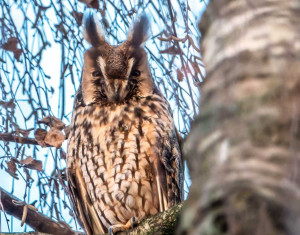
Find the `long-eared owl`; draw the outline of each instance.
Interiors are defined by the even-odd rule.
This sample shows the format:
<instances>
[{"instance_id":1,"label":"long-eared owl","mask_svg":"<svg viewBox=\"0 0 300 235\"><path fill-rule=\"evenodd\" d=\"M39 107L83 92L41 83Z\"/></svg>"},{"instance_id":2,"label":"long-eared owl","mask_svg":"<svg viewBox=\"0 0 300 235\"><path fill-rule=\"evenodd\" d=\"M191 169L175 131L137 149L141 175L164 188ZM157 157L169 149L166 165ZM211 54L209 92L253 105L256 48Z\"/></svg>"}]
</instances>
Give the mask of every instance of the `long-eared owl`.
<instances>
[{"instance_id":1,"label":"long-eared owl","mask_svg":"<svg viewBox=\"0 0 300 235\"><path fill-rule=\"evenodd\" d=\"M146 52L143 45L148 36L149 23L145 14L138 18L129 32L126 41L117 46L110 45L105 39L103 31L95 14L90 12L84 16L85 37L92 47L85 52L81 83L75 97L71 128L68 143L68 160L67 173L71 199L77 219L87 234L100 234L108 232L112 233L130 228L133 220L138 222L147 217L167 209L183 200L183 165L177 132L175 128L168 103L155 84L150 71Z\"/></svg>"}]
</instances>

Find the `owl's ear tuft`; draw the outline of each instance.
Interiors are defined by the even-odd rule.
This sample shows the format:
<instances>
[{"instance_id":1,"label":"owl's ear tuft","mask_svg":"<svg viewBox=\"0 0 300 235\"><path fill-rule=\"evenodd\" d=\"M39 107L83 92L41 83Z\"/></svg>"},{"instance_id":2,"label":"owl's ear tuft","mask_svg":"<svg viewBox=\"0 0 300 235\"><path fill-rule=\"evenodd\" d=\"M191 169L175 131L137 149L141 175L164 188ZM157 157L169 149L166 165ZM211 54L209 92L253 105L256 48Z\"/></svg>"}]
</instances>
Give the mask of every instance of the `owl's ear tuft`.
<instances>
[{"instance_id":1,"label":"owl's ear tuft","mask_svg":"<svg viewBox=\"0 0 300 235\"><path fill-rule=\"evenodd\" d=\"M84 25L84 36L87 41L94 47L98 47L104 44L105 44L105 35L100 23L100 22L96 14L91 10L89 10L84 13L83 23Z\"/></svg>"},{"instance_id":2,"label":"owl's ear tuft","mask_svg":"<svg viewBox=\"0 0 300 235\"><path fill-rule=\"evenodd\" d=\"M133 25L133 26L128 35L127 40L128 41L129 41L132 46L137 47L141 46L148 38L149 36L149 26L150 26L148 17L144 14L142 14L135 22Z\"/></svg>"}]
</instances>

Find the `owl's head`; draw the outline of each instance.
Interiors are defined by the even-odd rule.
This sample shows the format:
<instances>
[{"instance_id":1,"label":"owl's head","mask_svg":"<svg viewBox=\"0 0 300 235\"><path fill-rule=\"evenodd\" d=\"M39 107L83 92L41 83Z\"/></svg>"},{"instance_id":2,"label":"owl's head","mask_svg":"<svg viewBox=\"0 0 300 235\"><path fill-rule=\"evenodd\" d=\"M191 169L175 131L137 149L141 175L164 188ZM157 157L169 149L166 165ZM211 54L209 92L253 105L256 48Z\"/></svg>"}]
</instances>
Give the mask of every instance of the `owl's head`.
<instances>
[{"instance_id":1,"label":"owl's head","mask_svg":"<svg viewBox=\"0 0 300 235\"><path fill-rule=\"evenodd\" d=\"M115 46L111 45L105 40L105 36L96 15L90 12L84 18L85 39L91 44L91 48L86 51L84 57L84 65L81 83L82 97L85 104L89 104L97 102L118 103L122 103L135 97L139 97L146 96L152 92L154 84L150 72L148 64L147 54L142 45L148 37L149 22L146 16L142 15L133 25L126 39L122 44Z\"/></svg>"}]
</instances>

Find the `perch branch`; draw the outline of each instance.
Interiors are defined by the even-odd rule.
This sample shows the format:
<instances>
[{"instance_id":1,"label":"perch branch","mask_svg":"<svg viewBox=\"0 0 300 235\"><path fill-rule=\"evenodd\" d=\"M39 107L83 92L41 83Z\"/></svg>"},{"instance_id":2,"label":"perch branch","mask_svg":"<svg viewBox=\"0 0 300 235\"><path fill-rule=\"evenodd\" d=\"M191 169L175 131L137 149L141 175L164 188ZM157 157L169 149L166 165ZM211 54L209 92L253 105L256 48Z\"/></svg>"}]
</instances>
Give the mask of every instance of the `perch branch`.
<instances>
[{"instance_id":1,"label":"perch branch","mask_svg":"<svg viewBox=\"0 0 300 235\"><path fill-rule=\"evenodd\" d=\"M42 214L32 209L28 209L26 218L25 223L35 230L39 232L51 234L70 235L75 235L76 233L67 225L63 223L57 222ZM22 201L9 193L0 187L0 204L2 204L0 208L2 210L6 213L15 217L21 220L23 213L23 207L27 204Z\"/></svg>"},{"instance_id":2,"label":"perch branch","mask_svg":"<svg viewBox=\"0 0 300 235\"><path fill-rule=\"evenodd\" d=\"M146 235L167 234L176 234L177 225L179 224L179 219L181 210L183 206L183 202L179 204L166 211L157 214L144 220L140 223L139 222L138 226L131 230L122 232L118 235Z\"/></svg>"},{"instance_id":3,"label":"perch branch","mask_svg":"<svg viewBox=\"0 0 300 235\"><path fill-rule=\"evenodd\" d=\"M120 235L142 235L171 234L175 234L179 220L180 213L183 206L183 202L166 211L157 214L146 219L141 222L134 228L128 231L117 233ZM80 234L71 230L67 225L56 222L38 212L32 210L28 210L28 214L25 223L26 223L38 232L18 233L18 235L24 234L25 235L44 235L44 233L51 234L58 234L62 235L67 234L71 235ZM1 199L5 209L5 212L18 218L21 219L23 211L23 207L17 206L11 200L17 200L21 201L0 188ZM16 233L6 233L6 235L13 235Z\"/></svg>"}]
</instances>

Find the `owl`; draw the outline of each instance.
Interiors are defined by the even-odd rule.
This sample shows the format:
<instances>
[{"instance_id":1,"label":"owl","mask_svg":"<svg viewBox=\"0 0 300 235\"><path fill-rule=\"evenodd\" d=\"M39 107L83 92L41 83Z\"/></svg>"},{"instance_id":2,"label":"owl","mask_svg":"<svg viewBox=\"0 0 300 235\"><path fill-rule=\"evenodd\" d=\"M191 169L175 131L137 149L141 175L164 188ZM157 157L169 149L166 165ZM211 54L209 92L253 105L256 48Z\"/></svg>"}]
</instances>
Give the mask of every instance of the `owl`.
<instances>
[{"instance_id":1,"label":"owl","mask_svg":"<svg viewBox=\"0 0 300 235\"><path fill-rule=\"evenodd\" d=\"M67 174L71 200L78 221L88 235L93 234L113 233L131 228L134 222L139 222L145 218L168 209L183 200L183 164L179 142L179 137L176 130L168 103L155 84L150 71L146 51L142 46L148 36L149 22L145 15L140 16L135 22L127 37L126 41L117 46L111 45L105 40L105 36L96 15L90 12L84 16L84 37L92 47L85 52L81 83L75 97L70 133L68 141L67 166Z\"/></svg>"}]
</instances>

